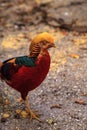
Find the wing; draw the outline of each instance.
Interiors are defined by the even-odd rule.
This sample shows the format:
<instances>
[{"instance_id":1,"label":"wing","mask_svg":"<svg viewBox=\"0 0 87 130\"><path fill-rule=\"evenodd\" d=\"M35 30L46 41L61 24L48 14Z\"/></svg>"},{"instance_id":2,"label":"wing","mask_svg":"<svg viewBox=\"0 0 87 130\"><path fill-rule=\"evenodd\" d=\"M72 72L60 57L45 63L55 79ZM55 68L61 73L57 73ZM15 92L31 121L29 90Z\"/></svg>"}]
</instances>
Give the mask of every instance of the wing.
<instances>
[{"instance_id":1,"label":"wing","mask_svg":"<svg viewBox=\"0 0 87 130\"><path fill-rule=\"evenodd\" d=\"M14 57L10 59L4 61L0 71L2 79L11 80L12 76L16 73L17 73L19 69L23 66L32 67L36 65L36 58L32 57L34 58L31 58L27 56L22 56L20 57Z\"/></svg>"},{"instance_id":2,"label":"wing","mask_svg":"<svg viewBox=\"0 0 87 130\"><path fill-rule=\"evenodd\" d=\"M17 72L19 68L19 67L16 63L15 65L15 61L16 57L9 59L4 61L0 69L1 77L3 79L10 80L13 74Z\"/></svg>"}]
</instances>

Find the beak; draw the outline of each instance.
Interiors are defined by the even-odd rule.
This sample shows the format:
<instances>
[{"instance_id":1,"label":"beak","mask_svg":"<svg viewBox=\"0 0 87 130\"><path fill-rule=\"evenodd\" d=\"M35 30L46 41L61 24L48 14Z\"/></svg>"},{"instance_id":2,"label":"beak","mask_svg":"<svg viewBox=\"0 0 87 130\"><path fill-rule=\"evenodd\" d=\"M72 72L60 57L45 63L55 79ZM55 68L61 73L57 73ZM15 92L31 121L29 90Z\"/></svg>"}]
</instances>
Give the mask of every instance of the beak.
<instances>
[{"instance_id":1,"label":"beak","mask_svg":"<svg viewBox=\"0 0 87 130\"><path fill-rule=\"evenodd\" d=\"M53 43L51 47L52 47L56 48L55 44Z\"/></svg>"},{"instance_id":2,"label":"beak","mask_svg":"<svg viewBox=\"0 0 87 130\"><path fill-rule=\"evenodd\" d=\"M56 47L54 43L52 43L48 45L48 48L54 47L55 49Z\"/></svg>"}]
</instances>

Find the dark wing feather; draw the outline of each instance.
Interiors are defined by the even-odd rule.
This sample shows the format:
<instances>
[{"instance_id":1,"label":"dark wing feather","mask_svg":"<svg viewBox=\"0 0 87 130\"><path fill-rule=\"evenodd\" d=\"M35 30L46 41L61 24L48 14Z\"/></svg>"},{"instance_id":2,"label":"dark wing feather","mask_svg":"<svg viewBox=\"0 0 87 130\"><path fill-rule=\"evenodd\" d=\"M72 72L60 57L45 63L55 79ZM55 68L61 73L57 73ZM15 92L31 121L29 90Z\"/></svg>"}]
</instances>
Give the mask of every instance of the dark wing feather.
<instances>
[{"instance_id":1,"label":"dark wing feather","mask_svg":"<svg viewBox=\"0 0 87 130\"><path fill-rule=\"evenodd\" d=\"M36 58L35 57L31 58L26 56L22 56L20 57L14 57L4 61L0 71L1 75L1 77L2 79L11 80L12 76L16 73L18 72L19 68L20 68L24 65L28 67L32 67L36 65ZM11 63L10 61L12 60L15 59L15 63Z\"/></svg>"},{"instance_id":2,"label":"dark wing feather","mask_svg":"<svg viewBox=\"0 0 87 130\"><path fill-rule=\"evenodd\" d=\"M12 75L13 75L17 72L19 68L17 64L15 67L13 63L6 62L8 63L4 63L2 67L1 68L1 75L3 76L1 76L3 80L5 78L7 80L11 80Z\"/></svg>"}]
</instances>

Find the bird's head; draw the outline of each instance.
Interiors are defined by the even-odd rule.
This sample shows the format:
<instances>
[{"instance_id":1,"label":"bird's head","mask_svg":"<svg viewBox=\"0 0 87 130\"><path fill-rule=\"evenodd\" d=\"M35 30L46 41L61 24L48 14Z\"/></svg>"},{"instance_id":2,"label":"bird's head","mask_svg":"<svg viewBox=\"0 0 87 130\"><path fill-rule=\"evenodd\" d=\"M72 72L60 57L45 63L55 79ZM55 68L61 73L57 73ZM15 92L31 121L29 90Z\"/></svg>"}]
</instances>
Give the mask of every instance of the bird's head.
<instances>
[{"instance_id":1,"label":"bird's head","mask_svg":"<svg viewBox=\"0 0 87 130\"><path fill-rule=\"evenodd\" d=\"M47 50L52 47L55 47L54 40L54 39L49 33L45 32L44 33L38 34L32 41L29 49L31 58L33 56L38 56L38 54L44 55Z\"/></svg>"}]
</instances>

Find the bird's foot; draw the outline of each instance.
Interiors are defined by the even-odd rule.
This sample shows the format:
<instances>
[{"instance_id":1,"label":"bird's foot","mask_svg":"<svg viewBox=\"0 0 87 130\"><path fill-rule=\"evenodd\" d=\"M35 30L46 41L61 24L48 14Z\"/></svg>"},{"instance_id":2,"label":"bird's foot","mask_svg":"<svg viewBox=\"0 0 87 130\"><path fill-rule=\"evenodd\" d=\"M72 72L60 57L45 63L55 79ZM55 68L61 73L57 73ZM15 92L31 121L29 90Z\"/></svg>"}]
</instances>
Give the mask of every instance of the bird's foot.
<instances>
[{"instance_id":1,"label":"bird's foot","mask_svg":"<svg viewBox=\"0 0 87 130\"><path fill-rule=\"evenodd\" d=\"M36 113L32 111L28 102L28 98L26 96L26 100L24 100L25 106L26 104L26 108L27 114L28 112L31 118L30 117L31 121L33 118L41 122L41 121Z\"/></svg>"},{"instance_id":2,"label":"bird's foot","mask_svg":"<svg viewBox=\"0 0 87 130\"><path fill-rule=\"evenodd\" d=\"M30 120L34 119L33 118L41 122L41 121L38 116L38 114L37 114L31 110L28 110L27 108L27 112L28 112L30 116Z\"/></svg>"}]
</instances>

